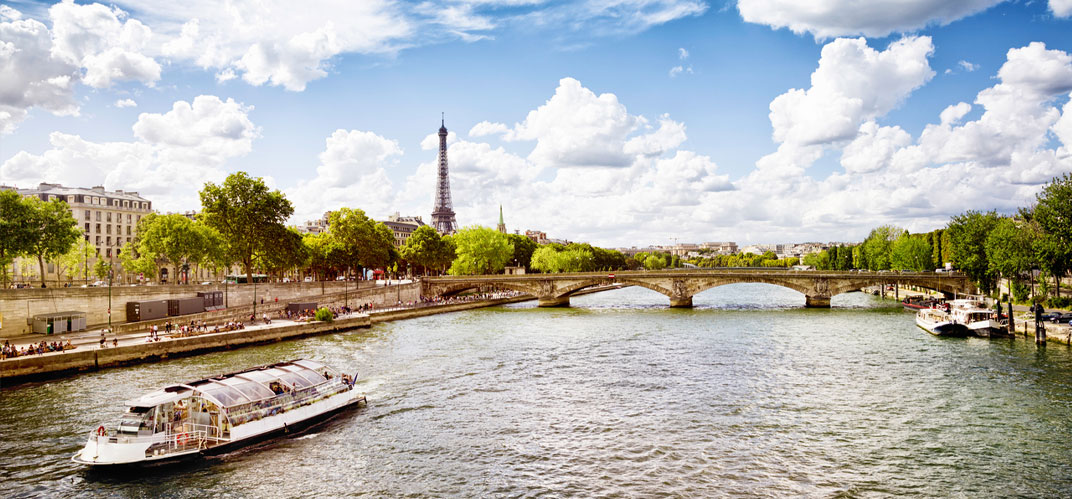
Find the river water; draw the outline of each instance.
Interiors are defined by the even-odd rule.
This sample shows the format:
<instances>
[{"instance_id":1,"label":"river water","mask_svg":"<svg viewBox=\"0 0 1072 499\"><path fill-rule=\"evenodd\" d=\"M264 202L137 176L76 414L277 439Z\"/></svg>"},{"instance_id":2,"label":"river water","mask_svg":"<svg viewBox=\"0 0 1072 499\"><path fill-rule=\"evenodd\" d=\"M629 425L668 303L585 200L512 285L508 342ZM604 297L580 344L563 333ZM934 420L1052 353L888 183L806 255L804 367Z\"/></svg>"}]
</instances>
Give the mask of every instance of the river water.
<instances>
[{"instance_id":1,"label":"river water","mask_svg":"<svg viewBox=\"0 0 1072 499\"><path fill-rule=\"evenodd\" d=\"M666 297L638 287L574 298L569 309L538 309L527 303L378 325L370 329L73 376L68 379L23 385L0 390L0 476L5 496L267 497L594 496L1025 496L1072 496L1072 353L1062 344L1039 349L1027 341L935 338L914 327L912 315L860 292L838 296L829 310L804 310L801 294L775 286L742 284L720 287L696 296L694 310L668 310ZM84 470L68 460L100 422L117 420L124 401L166 384L298 357L317 359L361 375L359 389L367 393L368 407L342 414L306 432L193 463L115 473Z\"/></svg>"}]
</instances>

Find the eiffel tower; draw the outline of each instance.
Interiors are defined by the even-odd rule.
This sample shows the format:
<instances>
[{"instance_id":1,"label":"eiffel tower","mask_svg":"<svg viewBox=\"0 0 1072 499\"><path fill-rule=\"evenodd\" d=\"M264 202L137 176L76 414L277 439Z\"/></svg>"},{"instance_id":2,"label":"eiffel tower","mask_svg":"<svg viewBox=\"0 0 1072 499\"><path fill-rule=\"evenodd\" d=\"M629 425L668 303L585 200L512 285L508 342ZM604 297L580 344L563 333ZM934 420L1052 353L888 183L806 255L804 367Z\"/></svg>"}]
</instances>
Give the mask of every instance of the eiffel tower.
<instances>
[{"instance_id":1,"label":"eiffel tower","mask_svg":"<svg viewBox=\"0 0 1072 499\"><path fill-rule=\"evenodd\" d=\"M438 176L435 203L431 217L432 227L441 234L446 235L455 233L458 227L452 205L450 190L446 141L448 132L445 126L445 116L438 131L439 139Z\"/></svg>"}]
</instances>

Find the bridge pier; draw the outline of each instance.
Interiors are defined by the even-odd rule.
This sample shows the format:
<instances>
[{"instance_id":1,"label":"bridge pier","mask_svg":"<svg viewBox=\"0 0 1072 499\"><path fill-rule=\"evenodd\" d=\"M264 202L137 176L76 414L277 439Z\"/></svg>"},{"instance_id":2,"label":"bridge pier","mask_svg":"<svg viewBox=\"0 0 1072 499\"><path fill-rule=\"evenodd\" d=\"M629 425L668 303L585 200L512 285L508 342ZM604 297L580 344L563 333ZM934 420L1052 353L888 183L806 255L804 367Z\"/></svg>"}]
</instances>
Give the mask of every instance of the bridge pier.
<instances>
[{"instance_id":1,"label":"bridge pier","mask_svg":"<svg viewBox=\"0 0 1072 499\"><path fill-rule=\"evenodd\" d=\"M805 306L808 308L830 308L831 296L826 296L816 295L814 296L810 295L806 295L806 302Z\"/></svg>"},{"instance_id":2,"label":"bridge pier","mask_svg":"<svg viewBox=\"0 0 1072 499\"><path fill-rule=\"evenodd\" d=\"M693 296L688 296L686 297L670 297L670 308L693 308Z\"/></svg>"},{"instance_id":3,"label":"bridge pier","mask_svg":"<svg viewBox=\"0 0 1072 499\"><path fill-rule=\"evenodd\" d=\"M538 297L538 307L569 307L570 303L569 296L553 297Z\"/></svg>"}]
</instances>

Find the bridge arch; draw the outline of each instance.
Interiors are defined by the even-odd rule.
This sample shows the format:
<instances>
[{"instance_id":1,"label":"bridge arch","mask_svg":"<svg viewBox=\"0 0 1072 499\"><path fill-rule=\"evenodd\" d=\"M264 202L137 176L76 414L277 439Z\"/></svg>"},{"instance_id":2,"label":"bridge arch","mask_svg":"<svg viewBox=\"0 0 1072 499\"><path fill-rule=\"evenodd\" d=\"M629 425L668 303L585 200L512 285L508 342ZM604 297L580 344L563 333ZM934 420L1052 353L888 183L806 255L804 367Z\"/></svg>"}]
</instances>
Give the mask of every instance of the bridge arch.
<instances>
[{"instance_id":1,"label":"bridge arch","mask_svg":"<svg viewBox=\"0 0 1072 499\"><path fill-rule=\"evenodd\" d=\"M580 290L591 287L607 284L611 282L609 279L603 278L592 278L557 289L554 298L558 298L567 297Z\"/></svg>"}]
</instances>

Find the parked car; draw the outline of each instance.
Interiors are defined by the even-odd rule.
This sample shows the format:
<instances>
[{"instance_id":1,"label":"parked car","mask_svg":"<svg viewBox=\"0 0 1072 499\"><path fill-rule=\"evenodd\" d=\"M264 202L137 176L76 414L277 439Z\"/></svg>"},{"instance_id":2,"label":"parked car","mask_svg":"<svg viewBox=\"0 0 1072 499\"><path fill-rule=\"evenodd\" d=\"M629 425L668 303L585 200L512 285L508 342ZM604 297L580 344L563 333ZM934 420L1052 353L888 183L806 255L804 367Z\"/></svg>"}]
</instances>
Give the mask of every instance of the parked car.
<instances>
[{"instance_id":1,"label":"parked car","mask_svg":"<svg viewBox=\"0 0 1072 499\"><path fill-rule=\"evenodd\" d=\"M1044 315L1048 315L1052 316L1048 319L1052 322L1059 323L1068 323L1072 318L1072 312L1052 312Z\"/></svg>"},{"instance_id":2,"label":"parked car","mask_svg":"<svg viewBox=\"0 0 1072 499\"><path fill-rule=\"evenodd\" d=\"M313 278L309 276L308 276L303 279L304 282L313 282Z\"/></svg>"}]
</instances>

